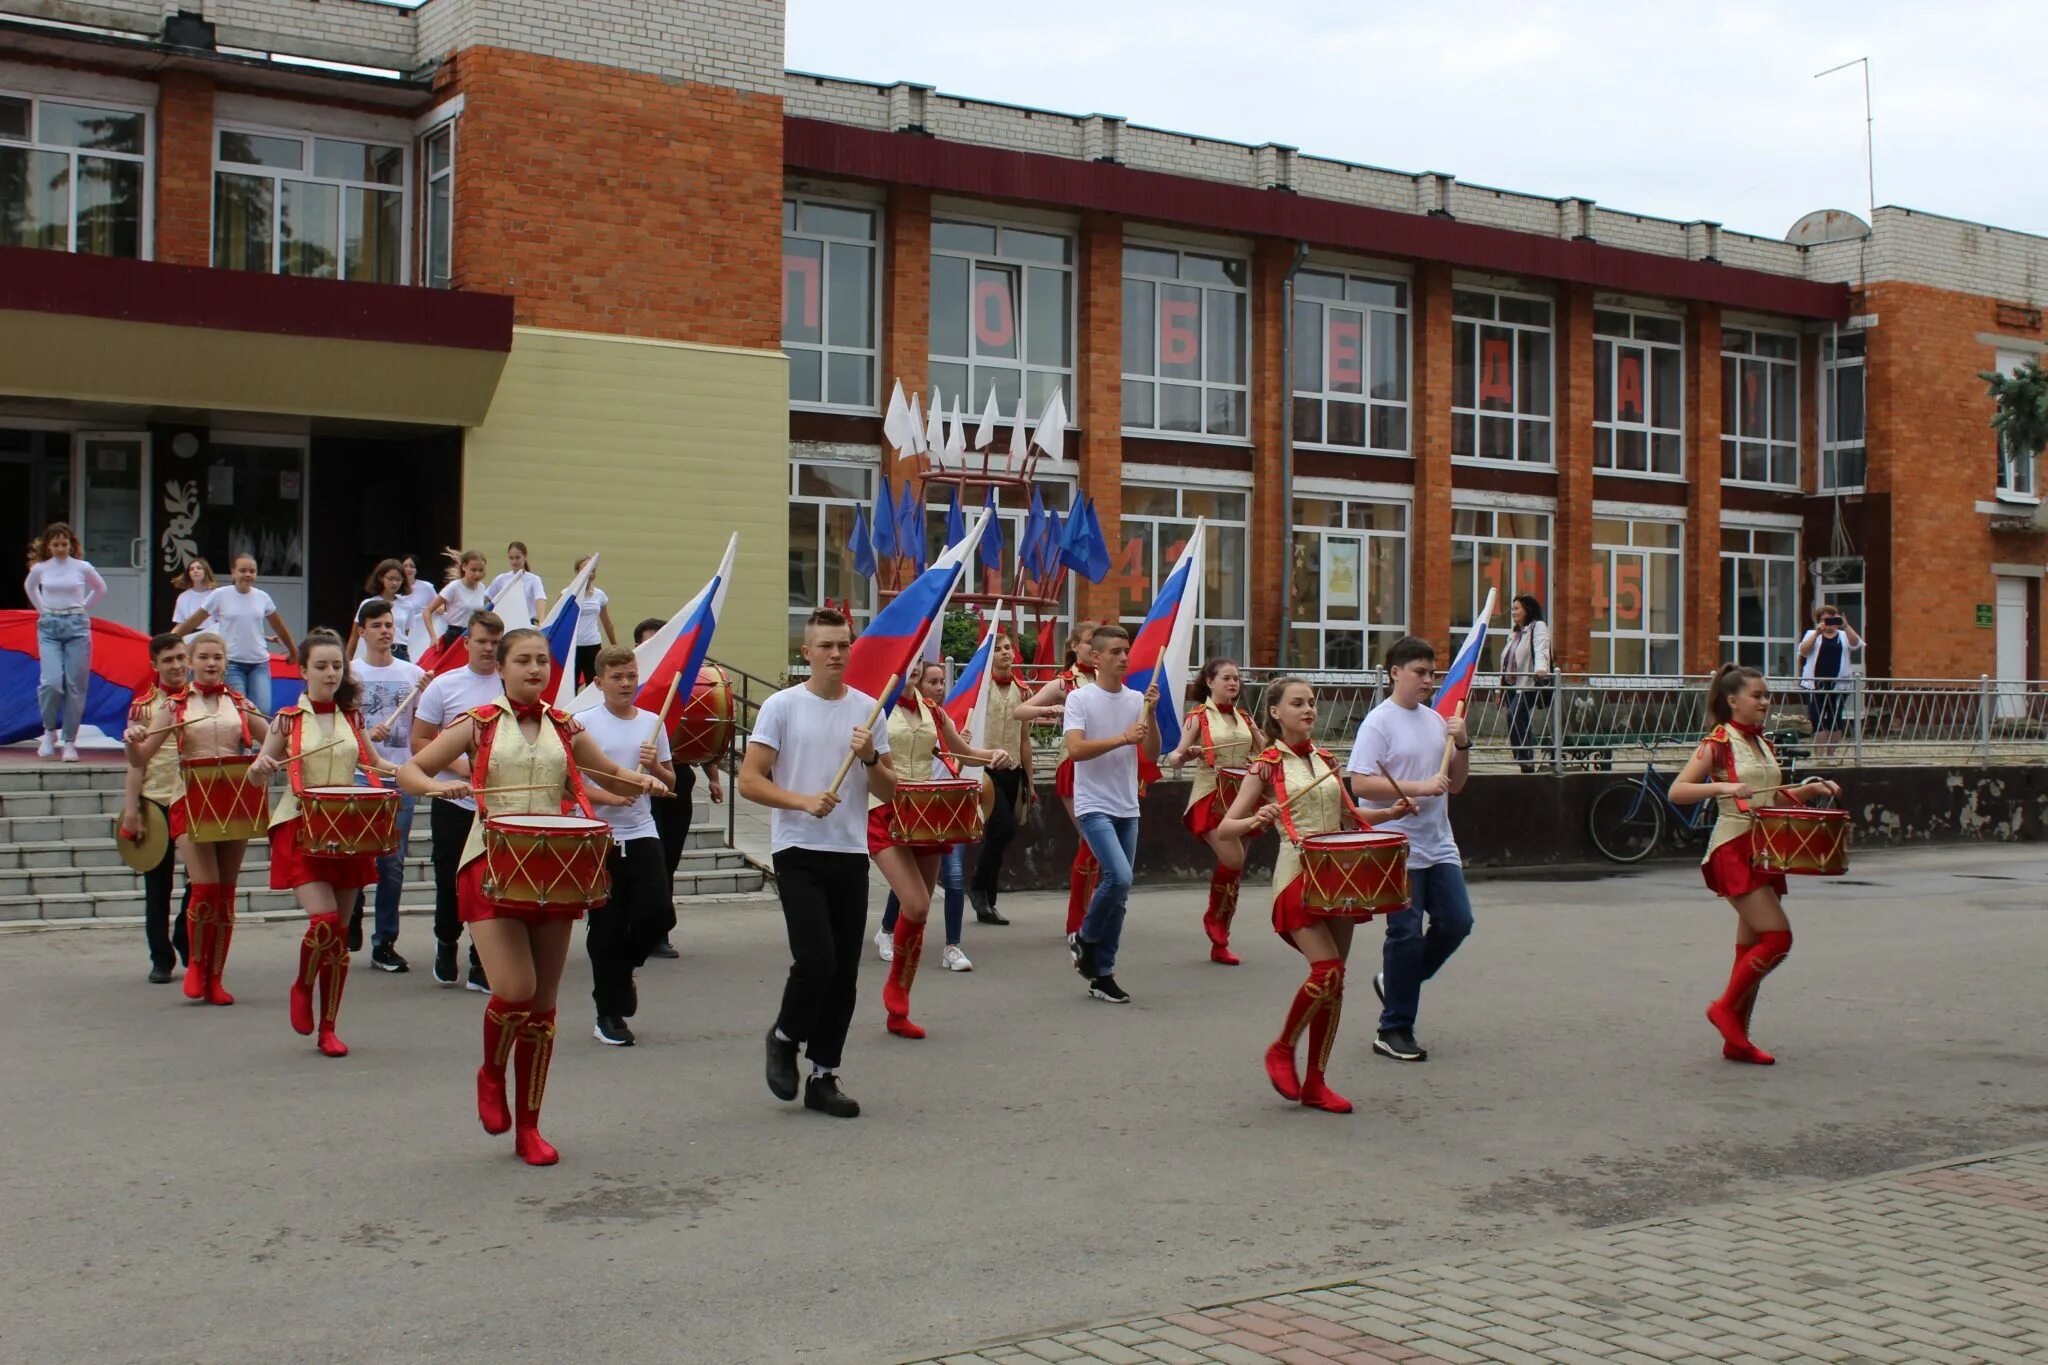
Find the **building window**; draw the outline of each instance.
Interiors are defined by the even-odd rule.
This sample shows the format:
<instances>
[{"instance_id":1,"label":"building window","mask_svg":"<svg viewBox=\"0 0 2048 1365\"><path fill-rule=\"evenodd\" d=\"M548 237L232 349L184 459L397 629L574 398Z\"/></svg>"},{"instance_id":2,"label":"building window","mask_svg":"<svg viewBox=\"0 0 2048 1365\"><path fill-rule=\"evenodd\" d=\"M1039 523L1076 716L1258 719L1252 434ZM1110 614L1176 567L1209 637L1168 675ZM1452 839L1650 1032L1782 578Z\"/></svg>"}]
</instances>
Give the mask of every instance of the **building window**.
<instances>
[{"instance_id":1,"label":"building window","mask_svg":"<svg viewBox=\"0 0 2048 1365\"><path fill-rule=\"evenodd\" d=\"M1820 475L1817 489L1821 492L1861 492L1865 485L1866 471L1865 430L1865 336L1858 332L1822 338L1823 392Z\"/></svg>"},{"instance_id":2,"label":"building window","mask_svg":"<svg viewBox=\"0 0 2048 1365\"><path fill-rule=\"evenodd\" d=\"M795 404L875 410L878 404L876 275L879 214L874 208L791 197L783 201L783 347L789 358L790 401Z\"/></svg>"},{"instance_id":3,"label":"building window","mask_svg":"<svg viewBox=\"0 0 2048 1365\"><path fill-rule=\"evenodd\" d=\"M1683 324L1678 319L1656 314L1609 310L1595 310L1595 376L1594 467L1614 472L1677 476L1683 475Z\"/></svg>"},{"instance_id":4,"label":"building window","mask_svg":"<svg viewBox=\"0 0 2048 1365\"><path fill-rule=\"evenodd\" d=\"M218 267L321 278L400 283L405 280L407 156L403 146L301 134L222 129L218 131L214 184L214 264Z\"/></svg>"},{"instance_id":5,"label":"building window","mask_svg":"<svg viewBox=\"0 0 2048 1365\"><path fill-rule=\"evenodd\" d=\"M1294 500L1292 534L1292 591L1288 664L1305 669L1356 671L1378 665L1386 647L1406 633L1408 606L1407 577L1407 506L1402 503L1300 496Z\"/></svg>"},{"instance_id":6,"label":"building window","mask_svg":"<svg viewBox=\"0 0 2048 1365\"><path fill-rule=\"evenodd\" d=\"M1797 531L1792 530L1758 529L1724 526L1721 537L1721 659L1763 670L1770 678L1785 679L1795 676L1800 586Z\"/></svg>"},{"instance_id":7,"label":"building window","mask_svg":"<svg viewBox=\"0 0 2048 1365\"><path fill-rule=\"evenodd\" d=\"M1676 521L1595 519L1593 527L1591 670L1602 674L1674 676L1680 673L1681 657L1682 525Z\"/></svg>"},{"instance_id":8,"label":"building window","mask_svg":"<svg viewBox=\"0 0 2048 1365\"><path fill-rule=\"evenodd\" d=\"M1409 361L1408 286L1401 282L1348 274L1304 270L1294 282L1293 436L1297 444L1402 454L1409 453Z\"/></svg>"},{"instance_id":9,"label":"building window","mask_svg":"<svg viewBox=\"0 0 2048 1365\"><path fill-rule=\"evenodd\" d=\"M1247 343L1248 261L1164 247L1126 246L1123 265L1122 424L1125 430L1242 438L1248 434Z\"/></svg>"},{"instance_id":10,"label":"building window","mask_svg":"<svg viewBox=\"0 0 2048 1365\"><path fill-rule=\"evenodd\" d=\"M143 257L149 116L143 111L0 93L0 244L131 258Z\"/></svg>"},{"instance_id":11,"label":"building window","mask_svg":"<svg viewBox=\"0 0 2048 1365\"><path fill-rule=\"evenodd\" d=\"M2037 500L2039 495L2037 468L2038 453L2020 451L2011 447L2003 438L1995 436L1998 446L1996 495L2000 497L2017 500ZM2001 351L1997 356L1996 369L2003 374L2015 374L2026 367L2030 357Z\"/></svg>"},{"instance_id":12,"label":"building window","mask_svg":"<svg viewBox=\"0 0 2048 1365\"><path fill-rule=\"evenodd\" d=\"M1452 457L1552 464L1553 339L1551 302L1542 298L1460 289L1453 292Z\"/></svg>"},{"instance_id":13,"label":"building window","mask_svg":"<svg viewBox=\"0 0 2048 1365\"><path fill-rule=\"evenodd\" d=\"M1489 629L1480 666L1483 671L1497 671L1508 632L1510 599L1519 594L1530 594L1548 607L1551 515L1541 512L1456 508L1453 512L1452 545L1452 628L1459 637L1474 624L1490 589L1496 594L1495 629Z\"/></svg>"},{"instance_id":14,"label":"building window","mask_svg":"<svg viewBox=\"0 0 2048 1365\"><path fill-rule=\"evenodd\" d=\"M1726 328L1722 343L1722 476L1725 481L1799 488L1798 409L1798 338L1794 335Z\"/></svg>"},{"instance_id":15,"label":"building window","mask_svg":"<svg viewBox=\"0 0 2048 1365\"><path fill-rule=\"evenodd\" d=\"M981 411L991 391L1004 414L1015 412L1021 390L1028 413L1037 414L1057 388L1071 413L1074 337L1073 238L1060 232L939 219L932 224L933 257L930 308L931 383L949 399L959 396L967 412Z\"/></svg>"},{"instance_id":16,"label":"building window","mask_svg":"<svg viewBox=\"0 0 2048 1365\"><path fill-rule=\"evenodd\" d=\"M1142 623L1162 580L1180 556L1197 517L1206 518L1200 608L1192 654L1198 661L1220 656L1246 662L1248 554L1248 492L1204 487L1179 487L1126 483L1123 489L1122 544L1115 557L1109 580L1119 588L1122 623L1133 628Z\"/></svg>"},{"instance_id":17,"label":"building window","mask_svg":"<svg viewBox=\"0 0 2048 1365\"><path fill-rule=\"evenodd\" d=\"M873 506L874 474L873 466L799 461L790 464L788 588L789 645L791 661L799 661L804 624L811 611L827 602L852 604L855 634L871 618L873 610L873 582L853 568L853 534L856 511Z\"/></svg>"},{"instance_id":18,"label":"building window","mask_svg":"<svg viewBox=\"0 0 2048 1365\"><path fill-rule=\"evenodd\" d=\"M426 189L422 197L422 240L424 244L421 259L420 282L430 287L448 288L452 277L452 237L454 174L454 123L452 119L428 134L421 140L421 161Z\"/></svg>"}]
</instances>

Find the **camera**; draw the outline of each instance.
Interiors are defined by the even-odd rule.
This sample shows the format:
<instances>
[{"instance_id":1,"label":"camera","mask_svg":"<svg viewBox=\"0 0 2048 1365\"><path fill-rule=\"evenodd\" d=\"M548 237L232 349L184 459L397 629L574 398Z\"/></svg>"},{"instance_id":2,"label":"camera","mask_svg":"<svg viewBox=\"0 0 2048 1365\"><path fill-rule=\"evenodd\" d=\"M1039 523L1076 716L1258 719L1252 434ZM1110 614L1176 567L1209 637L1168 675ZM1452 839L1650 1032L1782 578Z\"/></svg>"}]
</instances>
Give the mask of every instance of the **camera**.
<instances>
[{"instance_id":1,"label":"camera","mask_svg":"<svg viewBox=\"0 0 2048 1365\"><path fill-rule=\"evenodd\" d=\"M1823 618L1823 626L1842 627L1845 623L1844 618L1834 615L1830 615Z\"/></svg>"}]
</instances>

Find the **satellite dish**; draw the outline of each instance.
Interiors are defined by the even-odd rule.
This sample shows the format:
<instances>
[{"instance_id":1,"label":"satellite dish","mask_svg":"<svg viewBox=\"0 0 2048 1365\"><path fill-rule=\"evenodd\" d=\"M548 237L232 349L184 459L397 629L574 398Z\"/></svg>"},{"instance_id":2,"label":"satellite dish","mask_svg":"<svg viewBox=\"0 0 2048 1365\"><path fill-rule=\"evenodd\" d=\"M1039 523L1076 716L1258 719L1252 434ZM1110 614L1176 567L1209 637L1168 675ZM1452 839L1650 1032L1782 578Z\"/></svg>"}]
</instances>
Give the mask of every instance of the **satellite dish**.
<instances>
[{"instance_id":1,"label":"satellite dish","mask_svg":"<svg viewBox=\"0 0 2048 1365\"><path fill-rule=\"evenodd\" d=\"M1786 240L1794 245L1814 246L1837 242L1868 239L1872 232L1870 225L1857 215L1844 210L1825 209L1809 213L1796 222L1786 235Z\"/></svg>"}]
</instances>

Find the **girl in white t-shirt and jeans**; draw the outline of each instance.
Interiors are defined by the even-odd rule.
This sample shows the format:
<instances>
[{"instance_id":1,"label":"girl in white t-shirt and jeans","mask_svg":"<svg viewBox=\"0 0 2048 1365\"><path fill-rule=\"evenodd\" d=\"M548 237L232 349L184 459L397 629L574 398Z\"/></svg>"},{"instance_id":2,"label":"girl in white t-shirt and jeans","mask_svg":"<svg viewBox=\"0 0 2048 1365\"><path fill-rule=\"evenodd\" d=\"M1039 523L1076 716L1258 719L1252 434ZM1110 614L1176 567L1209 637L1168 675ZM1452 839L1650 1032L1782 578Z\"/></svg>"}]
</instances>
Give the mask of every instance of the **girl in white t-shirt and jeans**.
<instances>
[{"instance_id":1,"label":"girl in white t-shirt and jeans","mask_svg":"<svg viewBox=\"0 0 2048 1365\"><path fill-rule=\"evenodd\" d=\"M38 699L43 730L37 753L43 758L54 758L61 725L62 761L79 762L76 739L83 715L90 678L91 611L109 591L104 580L91 564L73 554L78 541L68 525L60 522L49 525L35 544L35 560L24 583L25 596L38 613L37 638L40 665Z\"/></svg>"},{"instance_id":2,"label":"girl in white t-shirt and jeans","mask_svg":"<svg viewBox=\"0 0 2048 1365\"><path fill-rule=\"evenodd\" d=\"M431 627L432 618L438 614L445 618L445 628L438 642L445 648L451 646L465 634L471 618L477 613L488 609L488 592L482 583L486 567L485 557L477 550L447 553L456 560L456 577L448 583L428 606L426 619Z\"/></svg>"},{"instance_id":3,"label":"girl in white t-shirt and jeans","mask_svg":"<svg viewBox=\"0 0 2048 1365\"><path fill-rule=\"evenodd\" d=\"M213 629L225 639L228 652L227 687L241 693L258 712L268 719L272 712L270 654L265 632L266 626L282 644L287 655L295 654L297 647L271 596L255 587L258 566L254 555L244 552L234 557L232 584L216 590L193 615L177 627L177 634L190 634L212 619Z\"/></svg>"},{"instance_id":4,"label":"girl in white t-shirt and jeans","mask_svg":"<svg viewBox=\"0 0 2048 1365\"><path fill-rule=\"evenodd\" d=\"M181 589L174 605L171 624L173 630L202 607L206 598L220 587L207 561L195 556L171 580L174 587Z\"/></svg>"}]
</instances>

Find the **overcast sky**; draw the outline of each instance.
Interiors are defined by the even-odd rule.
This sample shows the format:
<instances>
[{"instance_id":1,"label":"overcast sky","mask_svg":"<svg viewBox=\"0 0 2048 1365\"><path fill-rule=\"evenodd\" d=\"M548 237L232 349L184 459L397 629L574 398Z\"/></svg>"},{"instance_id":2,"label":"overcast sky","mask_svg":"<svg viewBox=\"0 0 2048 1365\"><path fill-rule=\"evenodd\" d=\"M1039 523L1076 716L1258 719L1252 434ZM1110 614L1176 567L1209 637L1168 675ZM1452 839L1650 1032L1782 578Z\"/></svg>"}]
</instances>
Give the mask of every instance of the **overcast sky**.
<instances>
[{"instance_id":1,"label":"overcast sky","mask_svg":"<svg viewBox=\"0 0 2048 1365\"><path fill-rule=\"evenodd\" d=\"M1146 125L1252 143L1279 141L1312 153L1403 171L1442 171L1474 183L1550 196L1586 195L1609 207L1780 237L1804 212L1828 206L1866 213L1861 67L1816 80L1822 69L1866 55L1872 60L1877 201L2048 235L2048 109L2037 56L2048 13L2039 0L1656 3L1314 3L1304 0L1041 0L987 7L949 0L789 0L786 59L792 69L880 82L911 80L951 93L1078 113L1110 113Z\"/></svg>"}]
</instances>

